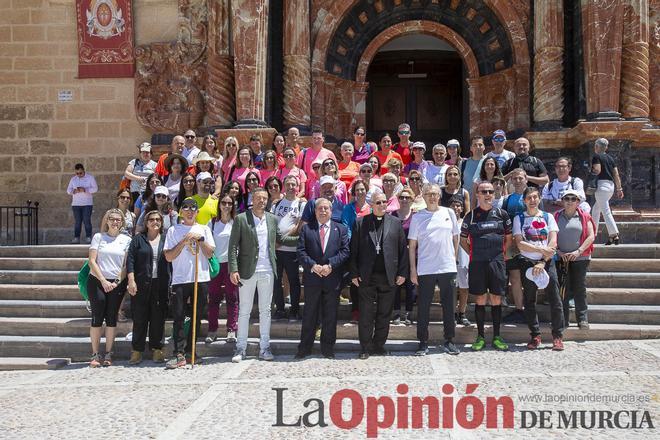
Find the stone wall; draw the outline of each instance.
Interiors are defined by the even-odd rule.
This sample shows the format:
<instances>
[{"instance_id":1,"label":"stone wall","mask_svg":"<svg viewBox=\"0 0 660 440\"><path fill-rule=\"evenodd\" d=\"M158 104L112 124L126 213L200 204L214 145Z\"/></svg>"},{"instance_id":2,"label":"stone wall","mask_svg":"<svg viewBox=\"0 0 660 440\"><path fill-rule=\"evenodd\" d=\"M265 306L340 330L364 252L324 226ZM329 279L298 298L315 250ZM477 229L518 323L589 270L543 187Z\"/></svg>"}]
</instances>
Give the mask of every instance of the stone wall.
<instances>
[{"instance_id":1,"label":"stone wall","mask_svg":"<svg viewBox=\"0 0 660 440\"><path fill-rule=\"evenodd\" d=\"M0 204L22 204L29 199L40 202L40 237L43 242L55 243L70 239L73 220L66 188L76 163L80 161L99 183L99 193L95 197L94 228L98 227L101 215L113 202L113 196L128 161L139 143L150 139L150 135L137 123L134 106L134 79L77 79L77 51L75 2L70 0L0 0ZM177 3L165 0L141 0L133 2L137 44L176 38ZM58 93L63 90L73 91L72 102L58 102Z\"/></svg>"}]
</instances>

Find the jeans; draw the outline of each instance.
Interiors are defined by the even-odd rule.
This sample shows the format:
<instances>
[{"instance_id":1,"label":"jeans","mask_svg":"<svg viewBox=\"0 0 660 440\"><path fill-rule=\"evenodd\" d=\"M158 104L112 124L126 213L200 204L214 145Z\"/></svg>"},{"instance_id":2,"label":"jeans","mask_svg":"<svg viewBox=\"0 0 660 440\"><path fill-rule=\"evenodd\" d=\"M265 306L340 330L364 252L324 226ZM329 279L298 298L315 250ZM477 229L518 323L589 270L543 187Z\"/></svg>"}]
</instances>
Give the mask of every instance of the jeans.
<instances>
[{"instance_id":1,"label":"jeans","mask_svg":"<svg viewBox=\"0 0 660 440\"><path fill-rule=\"evenodd\" d=\"M173 330L174 354L178 354L191 353L193 341L192 338L192 325L185 335L184 326L186 316L192 317L193 304L194 283L172 285L172 295L170 301L170 306L173 317ZM196 339L200 337L201 323L203 310L206 303L208 287L208 282L199 282L197 296L196 327Z\"/></svg>"},{"instance_id":2,"label":"jeans","mask_svg":"<svg viewBox=\"0 0 660 440\"><path fill-rule=\"evenodd\" d=\"M613 195L615 186L613 181L607 180L599 180L597 189L594 195L595 197L595 202L591 210L591 214L598 227L600 221L601 212L602 213L609 236L615 235L619 232L609 205L609 202ZM599 232L597 227L596 234Z\"/></svg>"},{"instance_id":3,"label":"jeans","mask_svg":"<svg viewBox=\"0 0 660 440\"><path fill-rule=\"evenodd\" d=\"M209 333L218 331L218 323L220 304L224 296L226 300L227 316L227 331L237 331L237 325L239 304L238 295L238 287L230 281L228 269L228 263L221 263L220 273L209 282L208 326Z\"/></svg>"},{"instance_id":4,"label":"jeans","mask_svg":"<svg viewBox=\"0 0 660 440\"><path fill-rule=\"evenodd\" d=\"M456 272L424 275L418 275L419 288L418 289L418 310L417 337L420 343L428 343L429 336L428 327L430 319L430 309L436 284L437 284L440 290L441 301L443 313L443 323L444 337L445 341L451 341L455 335L455 319L454 312L456 304Z\"/></svg>"},{"instance_id":5,"label":"jeans","mask_svg":"<svg viewBox=\"0 0 660 440\"><path fill-rule=\"evenodd\" d=\"M555 263L551 260L545 267L550 279L548 286L543 290L550 303L551 313L551 325L553 337L562 337L562 333L564 328L564 315L562 302L559 294L558 281ZM536 310L536 299L538 287L534 282L526 277L526 272L528 268L532 267L534 262L527 260L521 260L521 277L523 289L524 303L524 314L532 337L540 335L540 329L538 317Z\"/></svg>"},{"instance_id":6,"label":"jeans","mask_svg":"<svg viewBox=\"0 0 660 440\"><path fill-rule=\"evenodd\" d=\"M164 333L164 328L167 311L167 289L163 292L158 290L158 283L156 279L153 279L149 287L138 291L131 303L133 322L132 350L140 352L144 352L147 332L149 337L149 345L150 349L162 349L163 346L162 341Z\"/></svg>"},{"instance_id":7,"label":"jeans","mask_svg":"<svg viewBox=\"0 0 660 440\"><path fill-rule=\"evenodd\" d=\"M86 237L91 239L93 235L92 230L91 218L93 207L92 205L88 205L84 206L72 206L75 221L74 226L74 238L81 238L82 225L84 224L86 235Z\"/></svg>"},{"instance_id":8,"label":"jeans","mask_svg":"<svg viewBox=\"0 0 660 440\"><path fill-rule=\"evenodd\" d=\"M588 269L591 260L576 260L568 263L567 273L565 283L565 290L563 300L564 323L567 328L569 321L569 302L572 297L575 301L575 314L577 322L584 321L588 321L587 314L587 309L586 276ZM558 271L561 270L560 266L561 262L556 263Z\"/></svg>"},{"instance_id":9,"label":"jeans","mask_svg":"<svg viewBox=\"0 0 660 440\"><path fill-rule=\"evenodd\" d=\"M247 343L249 328L250 316L254 300L255 288L258 292L259 319L260 341L260 350L269 349L270 341L271 313L271 304L273 292L274 276L273 272L255 272L252 277L241 280L242 284L239 288L239 310L237 339L236 350L245 350L247 347Z\"/></svg>"},{"instance_id":10,"label":"jeans","mask_svg":"<svg viewBox=\"0 0 660 440\"><path fill-rule=\"evenodd\" d=\"M283 273L286 271L290 289L291 305L290 314L294 317L299 311L301 290L299 266L296 252L280 251L276 251L277 279L274 286L274 301L278 311L285 311L285 306L284 293L282 283Z\"/></svg>"}]
</instances>

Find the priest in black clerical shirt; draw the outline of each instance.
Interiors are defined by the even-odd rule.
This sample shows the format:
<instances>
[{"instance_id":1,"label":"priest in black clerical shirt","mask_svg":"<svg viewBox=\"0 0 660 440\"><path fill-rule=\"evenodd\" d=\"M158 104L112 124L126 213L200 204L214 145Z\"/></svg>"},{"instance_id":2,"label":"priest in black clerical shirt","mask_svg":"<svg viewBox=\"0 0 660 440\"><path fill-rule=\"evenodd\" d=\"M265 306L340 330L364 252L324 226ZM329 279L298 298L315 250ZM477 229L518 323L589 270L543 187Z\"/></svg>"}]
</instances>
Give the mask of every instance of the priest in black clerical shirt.
<instances>
[{"instance_id":1,"label":"priest in black clerical shirt","mask_svg":"<svg viewBox=\"0 0 660 440\"><path fill-rule=\"evenodd\" d=\"M361 348L360 359L366 359L371 355L387 355L384 346L388 336L390 319L396 287L402 284L409 275L409 261L406 236L400 220L386 213L387 199L383 193L378 192L371 197L372 213L359 219L354 223L351 239L351 249L349 268L352 283L359 287L360 308L359 323L359 337Z\"/></svg>"}]
</instances>

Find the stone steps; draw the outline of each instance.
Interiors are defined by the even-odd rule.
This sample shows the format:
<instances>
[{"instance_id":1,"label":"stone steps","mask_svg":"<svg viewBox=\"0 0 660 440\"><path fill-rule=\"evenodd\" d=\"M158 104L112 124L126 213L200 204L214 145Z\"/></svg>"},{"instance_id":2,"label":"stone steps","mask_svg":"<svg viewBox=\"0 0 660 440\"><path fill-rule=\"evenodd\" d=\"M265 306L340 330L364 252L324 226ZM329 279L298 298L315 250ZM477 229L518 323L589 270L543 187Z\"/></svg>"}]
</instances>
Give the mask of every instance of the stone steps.
<instances>
[{"instance_id":1,"label":"stone steps","mask_svg":"<svg viewBox=\"0 0 660 440\"><path fill-rule=\"evenodd\" d=\"M650 259L610 258L593 258L589 266L589 272L660 272L660 259Z\"/></svg>"},{"instance_id":2,"label":"stone steps","mask_svg":"<svg viewBox=\"0 0 660 440\"><path fill-rule=\"evenodd\" d=\"M0 270L0 284L43 284L60 285L65 284L69 285L73 284L77 284L78 270L59 271L55 270Z\"/></svg>"},{"instance_id":3,"label":"stone steps","mask_svg":"<svg viewBox=\"0 0 660 440\"><path fill-rule=\"evenodd\" d=\"M91 347L88 336L78 337L44 336L12 336L0 335L0 357L40 357L49 358L58 357L69 358L73 361L89 361ZM564 341L581 341L660 338L660 326L632 324L592 324L590 330L581 330L574 326L564 330ZM390 327L391 337L386 345L387 349L396 352L412 354L417 346L415 327ZM360 347L357 337L357 326L338 326L338 340L335 348L335 352L359 353ZM197 343L196 350L198 356L232 356L235 345L221 339L212 344ZM284 339L274 336L271 340L271 348L276 356L295 354L299 340L299 331L294 331ZM529 339L529 331L525 325L504 325L501 332L502 337L510 344L525 344ZM456 330L455 340L461 350L466 351L476 336L475 327L465 328L458 326ZM128 359L131 348L131 342L117 338L114 348L115 357L119 359ZM442 342L442 323L430 323L430 343L434 345ZM258 349L258 326L251 325L250 334L256 336L249 339L248 356L256 356ZM551 343L550 328L546 325L541 325L543 344ZM164 348L168 356L173 351L171 342ZM489 342L492 334L489 326L486 326L486 337ZM280 323L274 323L275 333L280 333ZM315 352L319 352L319 345L316 341ZM513 349L525 349L521 346Z\"/></svg>"},{"instance_id":4,"label":"stone steps","mask_svg":"<svg viewBox=\"0 0 660 440\"><path fill-rule=\"evenodd\" d=\"M0 357L0 371L27 370L52 370L64 367L71 363L71 358L57 358L21 357Z\"/></svg>"},{"instance_id":5,"label":"stone steps","mask_svg":"<svg viewBox=\"0 0 660 440\"><path fill-rule=\"evenodd\" d=\"M87 258L80 258L76 257L66 258L24 258L0 257L0 270L28 270L33 271L37 270L42 271L79 271L83 265Z\"/></svg>"},{"instance_id":6,"label":"stone steps","mask_svg":"<svg viewBox=\"0 0 660 440\"><path fill-rule=\"evenodd\" d=\"M82 244L84 245L50 245L28 246L20 246L0 247L0 257L25 258L86 258L88 255L89 245Z\"/></svg>"},{"instance_id":7,"label":"stone steps","mask_svg":"<svg viewBox=\"0 0 660 440\"><path fill-rule=\"evenodd\" d=\"M617 221L617 227L619 230L619 235L623 243L660 243L660 222L654 221L641 221L633 222ZM599 225L599 232L596 238L596 243L602 243L606 242L608 238L608 234L604 223L601 218L601 222Z\"/></svg>"},{"instance_id":8,"label":"stone steps","mask_svg":"<svg viewBox=\"0 0 660 440\"><path fill-rule=\"evenodd\" d=\"M0 284L0 300L73 300L77 301L82 299L77 285L59 285L37 284Z\"/></svg>"},{"instance_id":9,"label":"stone steps","mask_svg":"<svg viewBox=\"0 0 660 440\"><path fill-rule=\"evenodd\" d=\"M594 251L593 258L634 258L655 259L660 258L660 244L622 244L617 246L615 245L608 246L600 245L594 245Z\"/></svg>"}]
</instances>

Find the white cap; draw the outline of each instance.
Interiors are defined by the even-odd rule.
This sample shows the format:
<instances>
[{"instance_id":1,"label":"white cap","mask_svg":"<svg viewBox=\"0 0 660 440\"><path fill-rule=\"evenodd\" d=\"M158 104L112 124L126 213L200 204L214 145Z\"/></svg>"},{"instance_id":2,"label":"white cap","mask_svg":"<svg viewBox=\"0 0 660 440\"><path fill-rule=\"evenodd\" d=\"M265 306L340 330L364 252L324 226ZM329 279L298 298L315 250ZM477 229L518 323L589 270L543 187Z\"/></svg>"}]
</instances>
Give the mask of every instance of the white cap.
<instances>
[{"instance_id":1,"label":"white cap","mask_svg":"<svg viewBox=\"0 0 660 440\"><path fill-rule=\"evenodd\" d=\"M538 288L543 289L547 287L549 283L550 278L548 274L544 268L538 275L533 275L533 267L531 267L526 270L525 276L536 284Z\"/></svg>"},{"instance_id":2,"label":"white cap","mask_svg":"<svg viewBox=\"0 0 660 440\"><path fill-rule=\"evenodd\" d=\"M577 197L579 199L577 200L583 201L583 195L578 191L574 189L568 189L561 194L561 198L562 198L568 195L572 195Z\"/></svg>"},{"instance_id":3,"label":"white cap","mask_svg":"<svg viewBox=\"0 0 660 440\"><path fill-rule=\"evenodd\" d=\"M334 185L336 184L336 180L331 176L327 175L325 175L321 177L319 181L319 186L323 186L325 184L330 184Z\"/></svg>"},{"instance_id":4,"label":"white cap","mask_svg":"<svg viewBox=\"0 0 660 440\"><path fill-rule=\"evenodd\" d=\"M451 139L447 142L447 146L453 146L451 145L460 146L460 144L457 139Z\"/></svg>"},{"instance_id":5,"label":"white cap","mask_svg":"<svg viewBox=\"0 0 660 440\"><path fill-rule=\"evenodd\" d=\"M152 150L152 146L151 144L147 142L144 142L140 144L139 148L141 152L151 152Z\"/></svg>"},{"instance_id":6,"label":"white cap","mask_svg":"<svg viewBox=\"0 0 660 440\"><path fill-rule=\"evenodd\" d=\"M155 188L154 193L155 195L159 194L163 194L164 195L169 196L169 191L167 187L160 185Z\"/></svg>"},{"instance_id":7,"label":"white cap","mask_svg":"<svg viewBox=\"0 0 660 440\"><path fill-rule=\"evenodd\" d=\"M415 142L414 142L412 146L412 149L419 148L424 149L422 150L426 151L426 146L423 142L419 141Z\"/></svg>"},{"instance_id":8,"label":"white cap","mask_svg":"<svg viewBox=\"0 0 660 440\"><path fill-rule=\"evenodd\" d=\"M196 177L196 181L201 181L207 179L212 179L212 175L208 172L200 172Z\"/></svg>"}]
</instances>

